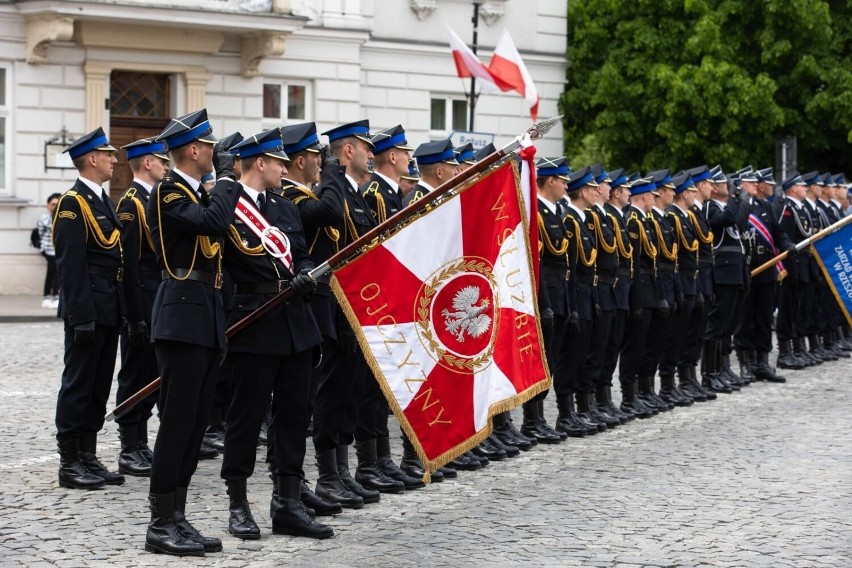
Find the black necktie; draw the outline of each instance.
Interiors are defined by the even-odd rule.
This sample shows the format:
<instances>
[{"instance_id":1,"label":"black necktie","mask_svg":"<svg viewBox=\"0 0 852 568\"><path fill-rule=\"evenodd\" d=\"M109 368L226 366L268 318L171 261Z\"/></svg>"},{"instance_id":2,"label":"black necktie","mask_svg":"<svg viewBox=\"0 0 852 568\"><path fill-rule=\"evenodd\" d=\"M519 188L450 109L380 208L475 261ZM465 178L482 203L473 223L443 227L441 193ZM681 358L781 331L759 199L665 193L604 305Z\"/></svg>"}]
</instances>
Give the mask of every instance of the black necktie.
<instances>
[{"instance_id":1,"label":"black necktie","mask_svg":"<svg viewBox=\"0 0 852 568\"><path fill-rule=\"evenodd\" d=\"M109 206L111 204L108 196L104 189L102 187L101 192L101 197L104 203Z\"/></svg>"},{"instance_id":2,"label":"black necktie","mask_svg":"<svg viewBox=\"0 0 852 568\"><path fill-rule=\"evenodd\" d=\"M260 193L257 198L257 202L259 209L262 214L265 214L266 199L264 194Z\"/></svg>"}]
</instances>

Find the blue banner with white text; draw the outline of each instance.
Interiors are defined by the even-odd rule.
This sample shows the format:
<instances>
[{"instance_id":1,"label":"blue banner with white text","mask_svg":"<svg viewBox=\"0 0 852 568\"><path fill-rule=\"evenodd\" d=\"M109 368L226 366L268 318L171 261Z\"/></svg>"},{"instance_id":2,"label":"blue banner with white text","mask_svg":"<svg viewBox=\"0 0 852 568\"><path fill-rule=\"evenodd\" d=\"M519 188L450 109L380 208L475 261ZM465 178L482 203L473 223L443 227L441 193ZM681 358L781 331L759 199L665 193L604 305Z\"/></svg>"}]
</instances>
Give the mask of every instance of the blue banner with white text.
<instances>
[{"instance_id":1,"label":"blue banner with white text","mask_svg":"<svg viewBox=\"0 0 852 568\"><path fill-rule=\"evenodd\" d=\"M852 284L852 222L833 233L817 241L813 246L816 258L834 295L838 302L848 322L852 325Z\"/></svg>"}]
</instances>

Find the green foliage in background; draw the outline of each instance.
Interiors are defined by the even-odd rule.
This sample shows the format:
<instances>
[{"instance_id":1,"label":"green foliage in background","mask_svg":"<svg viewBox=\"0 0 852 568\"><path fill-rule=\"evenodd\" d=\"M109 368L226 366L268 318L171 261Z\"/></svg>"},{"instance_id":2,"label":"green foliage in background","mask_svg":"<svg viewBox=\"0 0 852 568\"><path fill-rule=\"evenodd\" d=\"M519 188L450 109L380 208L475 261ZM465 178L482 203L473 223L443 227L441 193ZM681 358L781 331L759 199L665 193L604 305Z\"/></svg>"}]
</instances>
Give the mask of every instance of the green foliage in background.
<instances>
[{"instance_id":1,"label":"green foliage in background","mask_svg":"<svg viewBox=\"0 0 852 568\"><path fill-rule=\"evenodd\" d=\"M566 151L573 167L586 165L590 157L606 158L607 166L646 169L665 167L679 169L704 163L721 164L729 171L751 163L757 167L775 163L775 140L788 135L797 136L799 170L852 171L852 2L809 0L568 0L568 85L559 105L564 114Z\"/></svg>"}]
</instances>

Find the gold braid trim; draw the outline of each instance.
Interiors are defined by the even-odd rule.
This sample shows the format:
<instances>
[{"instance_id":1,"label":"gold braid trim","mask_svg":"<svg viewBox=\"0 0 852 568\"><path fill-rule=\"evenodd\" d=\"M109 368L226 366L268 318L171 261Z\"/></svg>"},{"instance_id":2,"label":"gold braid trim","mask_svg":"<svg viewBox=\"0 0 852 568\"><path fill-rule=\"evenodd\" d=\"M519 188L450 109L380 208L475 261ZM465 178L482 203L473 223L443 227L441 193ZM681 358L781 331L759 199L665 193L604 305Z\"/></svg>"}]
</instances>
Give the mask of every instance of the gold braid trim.
<instances>
[{"instance_id":1,"label":"gold braid trim","mask_svg":"<svg viewBox=\"0 0 852 568\"><path fill-rule=\"evenodd\" d=\"M162 182L155 188L156 196L152 191L152 196L156 198L158 219L160 230L158 231L164 266L170 278L180 281L188 279L191 274L195 264L199 247L206 258L211 259L219 255L218 260L218 270L221 271L221 262L220 247L219 243L211 243L209 237L198 235L196 237L196 245L193 250L193 255L185 277L179 278L175 275L169 266L166 253L166 249L163 237L161 207L161 202L159 198L159 188ZM185 193L193 203L198 203L197 193L180 183L175 182L175 185Z\"/></svg>"},{"instance_id":2,"label":"gold braid trim","mask_svg":"<svg viewBox=\"0 0 852 568\"><path fill-rule=\"evenodd\" d=\"M375 216L378 222L381 223L387 219L387 209L385 204L383 195L379 192L379 183L375 181L372 181L364 193L364 196L370 194L374 195L376 202L376 207Z\"/></svg>"},{"instance_id":3,"label":"gold braid trim","mask_svg":"<svg viewBox=\"0 0 852 568\"><path fill-rule=\"evenodd\" d=\"M585 267L596 267L597 253L598 253L597 249L593 249L588 258L586 256L582 241L582 237L581 228L578 221L569 215L565 217L570 219L574 225L576 238L577 238L577 248L578 250L577 257L582 263Z\"/></svg>"},{"instance_id":4,"label":"gold braid trim","mask_svg":"<svg viewBox=\"0 0 852 568\"><path fill-rule=\"evenodd\" d=\"M593 218L593 222L598 245L605 253L610 254L616 251L616 239L614 236L612 243L607 243L602 232L601 221L599 218L597 213L589 209L589 215Z\"/></svg>"},{"instance_id":5,"label":"gold braid trim","mask_svg":"<svg viewBox=\"0 0 852 568\"><path fill-rule=\"evenodd\" d=\"M348 202L344 200L344 218L345 230L347 230L353 239L349 242L353 242L359 238L359 236L353 220L352 219L349 211Z\"/></svg>"},{"instance_id":6,"label":"gold braid trim","mask_svg":"<svg viewBox=\"0 0 852 568\"><path fill-rule=\"evenodd\" d=\"M612 219L614 226L618 229L614 231L615 235L615 241L619 250L619 255L623 258L632 259L632 255L633 251L632 247L632 243L629 242L625 244L621 234L620 226L617 220L613 215L608 213L607 215Z\"/></svg>"},{"instance_id":7,"label":"gold braid trim","mask_svg":"<svg viewBox=\"0 0 852 568\"><path fill-rule=\"evenodd\" d=\"M634 213L628 221L635 221L638 226L638 231L639 239L647 256L655 260L659 252L652 242L651 243L646 234L644 225L636 214Z\"/></svg>"},{"instance_id":8,"label":"gold braid trim","mask_svg":"<svg viewBox=\"0 0 852 568\"><path fill-rule=\"evenodd\" d=\"M87 241L89 233L93 236L100 247L106 249L112 249L117 245L123 258L123 252L121 249L120 236L120 232L117 228L113 230L108 238L102 231L94 216L90 207L83 196L79 194L75 194L74 196L81 210L85 225L87 229Z\"/></svg>"},{"instance_id":9,"label":"gold braid trim","mask_svg":"<svg viewBox=\"0 0 852 568\"><path fill-rule=\"evenodd\" d=\"M146 213L142 201L132 195L131 198L137 210L137 221L140 234L144 234L151 250L154 250L154 243L149 229L148 228ZM140 240L140 256L141 254L141 238Z\"/></svg>"},{"instance_id":10,"label":"gold braid trim","mask_svg":"<svg viewBox=\"0 0 852 568\"><path fill-rule=\"evenodd\" d=\"M307 188L300 185L291 185L286 188L288 189L292 188L303 194L292 199L293 203L297 205L306 199L310 199L319 201L319 197ZM329 238L332 241L336 244L341 236L339 232L335 227L327 226L322 229ZM308 248L309 255L311 254L317 242L321 232L318 228ZM334 249L338 250L337 244Z\"/></svg>"},{"instance_id":11,"label":"gold braid trim","mask_svg":"<svg viewBox=\"0 0 852 568\"><path fill-rule=\"evenodd\" d=\"M681 221L678 215L673 212L669 212L668 214L674 221L681 248L689 252L695 252L698 250L699 244L697 239L693 240L691 244L687 242L686 238L683 232Z\"/></svg>"},{"instance_id":12,"label":"gold braid trim","mask_svg":"<svg viewBox=\"0 0 852 568\"><path fill-rule=\"evenodd\" d=\"M552 254L558 256L562 256L567 252L569 244L568 239L562 239L558 248L552 243L547 233L544 221L542 217L538 215L538 224L541 237L539 241L539 249L542 250L542 245L546 246L548 251Z\"/></svg>"},{"instance_id":13,"label":"gold braid trim","mask_svg":"<svg viewBox=\"0 0 852 568\"><path fill-rule=\"evenodd\" d=\"M652 214L648 217L653 224L659 243L659 249L662 253L664 258L672 262L677 262L677 252L678 248L677 243L673 243L672 248L668 249L665 243L665 240L660 226Z\"/></svg>"},{"instance_id":14,"label":"gold braid trim","mask_svg":"<svg viewBox=\"0 0 852 568\"><path fill-rule=\"evenodd\" d=\"M709 244L713 242L714 236L712 231L708 231L707 235L703 234L701 230L700 225L696 216L693 211L689 210L688 209L687 213L695 228L697 237L700 242L704 244Z\"/></svg>"},{"instance_id":15,"label":"gold braid trim","mask_svg":"<svg viewBox=\"0 0 852 568\"><path fill-rule=\"evenodd\" d=\"M266 252L262 244L255 247L249 247L244 244L239 233L234 225L230 225L228 235L230 240L239 251L247 255L254 256L261 256L267 253Z\"/></svg>"}]
</instances>

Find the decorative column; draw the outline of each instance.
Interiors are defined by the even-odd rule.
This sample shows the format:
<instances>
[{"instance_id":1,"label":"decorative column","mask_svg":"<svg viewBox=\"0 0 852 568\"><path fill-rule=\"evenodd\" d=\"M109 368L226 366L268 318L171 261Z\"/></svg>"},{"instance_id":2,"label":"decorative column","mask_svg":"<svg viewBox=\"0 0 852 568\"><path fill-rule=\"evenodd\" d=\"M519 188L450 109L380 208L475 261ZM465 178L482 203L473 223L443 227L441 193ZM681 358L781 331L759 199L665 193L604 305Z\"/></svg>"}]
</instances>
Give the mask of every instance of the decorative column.
<instances>
[{"instance_id":1,"label":"decorative column","mask_svg":"<svg viewBox=\"0 0 852 568\"><path fill-rule=\"evenodd\" d=\"M84 64L85 82L85 131L88 132L100 126L104 126L108 130L108 125L103 124L106 111L105 102L108 98L108 92L111 67L103 62L89 62Z\"/></svg>"},{"instance_id":2,"label":"decorative column","mask_svg":"<svg viewBox=\"0 0 852 568\"><path fill-rule=\"evenodd\" d=\"M191 112L205 106L206 96L206 92L209 75L204 68L190 68L185 71L186 89L186 112Z\"/></svg>"}]
</instances>

